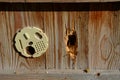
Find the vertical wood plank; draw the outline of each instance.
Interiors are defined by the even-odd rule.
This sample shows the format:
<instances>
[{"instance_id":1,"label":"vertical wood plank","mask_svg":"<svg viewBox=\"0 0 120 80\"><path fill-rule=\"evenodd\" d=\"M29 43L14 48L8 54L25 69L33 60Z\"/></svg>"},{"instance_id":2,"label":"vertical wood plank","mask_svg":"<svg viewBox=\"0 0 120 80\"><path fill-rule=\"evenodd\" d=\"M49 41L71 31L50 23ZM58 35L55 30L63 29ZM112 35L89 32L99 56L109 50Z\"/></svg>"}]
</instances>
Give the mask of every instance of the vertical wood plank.
<instances>
[{"instance_id":1,"label":"vertical wood plank","mask_svg":"<svg viewBox=\"0 0 120 80\"><path fill-rule=\"evenodd\" d=\"M63 25L62 23L63 29L63 46L62 50L63 58L62 57L63 65L61 66L65 67L62 69L70 69L71 64L70 66L71 59L70 61L70 55L67 54L66 49L65 39L66 33L66 28L70 28L69 18L69 14L70 12L65 11L63 12L62 13L62 21Z\"/></svg>"},{"instance_id":2,"label":"vertical wood plank","mask_svg":"<svg viewBox=\"0 0 120 80\"><path fill-rule=\"evenodd\" d=\"M55 46L54 42L55 44L54 39L54 33L55 35L54 31L53 20L53 12L46 12L45 10L44 15L44 27L45 31L48 36L49 42L49 47L46 54L46 69L54 69L54 59L55 61L54 56L54 49L55 48L54 44Z\"/></svg>"},{"instance_id":3,"label":"vertical wood plank","mask_svg":"<svg viewBox=\"0 0 120 80\"><path fill-rule=\"evenodd\" d=\"M112 33L111 31L111 40L113 48L112 47L113 53L112 55L111 53L110 61L109 59L108 66L107 65L108 69L113 69L111 70L119 69L120 67L120 51L119 53L120 49L120 10L118 11L113 11L112 13L112 17L111 24L109 24L113 26L111 29Z\"/></svg>"},{"instance_id":4,"label":"vertical wood plank","mask_svg":"<svg viewBox=\"0 0 120 80\"><path fill-rule=\"evenodd\" d=\"M55 31L54 35L55 34L57 44L56 45L56 69L60 69L64 66L62 66L63 62L62 58L63 60L63 54L62 50L64 42L63 40L64 36L63 38L64 31L63 33L64 29L63 31L64 27L63 29L62 15L62 12L54 12L54 21Z\"/></svg>"},{"instance_id":5,"label":"vertical wood plank","mask_svg":"<svg viewBox=\"0 0 120 80\"><path fill-rule=\"evenodd\" d=\"M119 42L120 44L119 38L120 40L119 36L120 32L119 31L119 15L118 17L119 12L117 12L116 17L113 15L113 11L91 11L89 14L89 27L88 25L89 35L88 33L89 37L89 67L93 69L119 69L120 65L119 66L120 61L118 57L119 57L119 53L115 51L117 50L118 52L119 46ZM112 5L107 6L110 7L110 6ZM100 5L99 8L101 8Z\"/></svg>"},{"instance_id":6,"label":"vertical wood plank","mask_svg":"<svg viewBox=\"0 0 120 80\"><path fill-rule=\"evenodd\" d=\"M87 12L81 11L83 12L77 12L78 17L77 22L76 28L78 36L78 48L77 63L77 68L80 69L84 69L88 68L88 63L89 65L88 60L88 50L89 52L88 47L88 27L89 13Z\"/></svg>"}]
</instances>

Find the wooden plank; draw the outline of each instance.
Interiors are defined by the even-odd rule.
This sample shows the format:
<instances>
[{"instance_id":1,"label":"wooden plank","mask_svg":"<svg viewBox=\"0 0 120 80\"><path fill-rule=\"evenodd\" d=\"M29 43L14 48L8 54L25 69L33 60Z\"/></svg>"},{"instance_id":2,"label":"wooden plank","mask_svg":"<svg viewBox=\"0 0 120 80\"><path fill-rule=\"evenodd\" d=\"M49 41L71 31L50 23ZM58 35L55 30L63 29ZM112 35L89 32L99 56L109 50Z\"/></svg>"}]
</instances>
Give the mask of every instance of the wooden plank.
<instances>
[{"instance_id":1,"label":"wooden plank","mask_svg":"<svg viewBox=\"0 0 120 80\"><path fill-rule=\"evenodd\" d=\"M71 67L69 65L69 63L68 65L67 58L65 48L64 40L65 32L65 24L67 24L68 16L68 14L64 12L59 12L55 11L54 14L54 22L55 34L54 32L55 36L56 46L56 52L55 50L56 54L56 64L55 62L56 66L56 69L62 69L66 68L66 69ZM66 18L67 19L64 18L65 16ZM64 20L66 21L63 21Z\"/></svg>"},{"instance_id":2,"label":"wooden plank","mask_svg":"<svg viewBox=\"0 0 120 80\"><path fill-rule=\"evenodd\" d=\"M65 70L67 71L61 70L63 71L59 70L61 71L57 70L58 71L50 70L46 71L48 70L44 71L40 71L42 72L39 74L1 74L0 77L1 80L22 80L20 79L25 80L119 80L120 78L120 72L118 71L94 71L91 73L92 72L86 73L85 73L79 70L75 71L76 70ZM101 73L98 73L99 72Z\"/></svg>"},{"instance_id":3,"label":"wooden plank","mask_svg":"<svg viewBox=\"0 0 120 80\"><path fill-rule=\"evenodd\" d=\"M0 2L113 2L120 1L120 0L0 0Z\"/></svg>"},{"instance_id":4,"label":"wooden plank","mask_svg":"<svg viewBox=\"0 0 120 80\"><path fill-rule=\"evenodd\" d=\"M120 29L119 27L120 23L119 24L120 19L120 15L119 17L120 11L93 11L89 13L89 24L88 28L89 32L88 36L89 38L89 62L90 68L97 69L119 69L120 65L119 62L120 64L120 58L119 58L120 56L118 52L119 51L120 35L119 29ZM102 9L104 7L99 6L97 7ZM111 8L111 5L108 5L108 8Z\"/></svg>"},{"instance_id":5,"label":"wooden plank","mask_svg":"<svg viewBox=\"0 0 120 80\"><path fill-rule=\"evenodd\" d=\"M62 48L62 55L63 57L62 57L62 67L63 69L70 69L70 62L71 60L70 60L70 57L67 55L66 48L65 47L67 46L65 45L65 36L67 35L65 33L66 33L66 27L67 27L67 25L69 25L68 21L69 22L69 15L68 14L70 13L66 11L63 12L61 12L62 15L61 15L62 25L61 25L63 27L62 41L63 42L62 45L64 48ZM60 15L57 11L57 14L59 14ZM55 12L56 13L56 12ZM59 23L59 22L58 23Z\"/></svg>"},{"instance_id":6,"label":"wooden plank","mask_svg":"<svg viewBox=\"0 0 120 80\"><path fill-rule=\"evenodd\" d=\"M78 14L77 18L78 17L75 22L76 24L75 23L78 38L78 52L77 57L77 61L76 65L77 63L77 68L80 69L84 69L88 68L88 63L89 65L88 61L89 57L88 56L88 50L89 52L88 47L88 23L89 19L88 21L89 15L89 13L84 11L80 12L77 12L77 16Z\"/></svg>"},{"instance_id":7,"label":"wooden plank","mask_svg":"<svg viewBox=\"0 0 120 80\"><path fill-rule=\"evenodd\" d=\"M55 55L54 50L54 48L57 46L53 43L55 43L54 38L55 38L54 34L55 36L54 27L53 20L54 22L53 16L54 16L52 11L50 12L44 12L44 15L42 16L44 21L43 22L45 33L47 34L49 41L49 47L46 53L46 69L54 69L55 68L54 64L54 60L55 61L57 60L53 58L57 57L53 55Z\"/></svg>"}]
</instances>

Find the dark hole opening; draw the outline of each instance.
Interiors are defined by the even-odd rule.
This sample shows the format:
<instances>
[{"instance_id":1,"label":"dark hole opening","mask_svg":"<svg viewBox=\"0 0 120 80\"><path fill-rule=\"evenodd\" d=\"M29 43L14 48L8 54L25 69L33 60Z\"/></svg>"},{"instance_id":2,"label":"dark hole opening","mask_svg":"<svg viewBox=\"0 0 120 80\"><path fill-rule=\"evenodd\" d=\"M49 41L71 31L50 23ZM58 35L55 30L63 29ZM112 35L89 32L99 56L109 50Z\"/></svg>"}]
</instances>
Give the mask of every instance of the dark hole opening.
<instances>
[{"instance_id":1,"label":"dark hole opening","mask_svg":"<svg viewBox=\"0 0 120 80\"><path fill-rule=\"evenodd\" d=\"M74 46L76 43L76 35L70 35L69 34L68 39L67 45L70 46Z\"/></svg>"},{"instance_id":2,"label":"dark hole opening","mask_svg":"<svg viewBox=\"0 0 120 80\"><path fill-rule=\"evenodd\" d=\"M31 41L30 40L29 45L32 45L34 43Z\"/></svg>"},{"instance_id":3,"label":"dark hole opening","mask_svg":"<svg viewBox=\"0 0 120 80\"><path fill-rule=\"evenodd\" d=\"M26 49L28 54L33 55L35 53L35 49L31 46L28 46Z\"/></svg>"},{"instance_id":4,"label":"dark hole opening","mask_svg":"<svg viewBox=\"0 0 120 80\"><path fill-rule=\"evenodd\" d=\"M86 70L82 70L86 73L88 73L88 71Z\"/></svg>"},{"instance_id":5,"label":"dark hole opening","mask_svg":"<svg viewBox=\"0 0 120 80\"><path fill-rule=\"evenodd\" d=\"M97 73L97 76L100 76L100 73Z\"/></svg>"}]
</instances>

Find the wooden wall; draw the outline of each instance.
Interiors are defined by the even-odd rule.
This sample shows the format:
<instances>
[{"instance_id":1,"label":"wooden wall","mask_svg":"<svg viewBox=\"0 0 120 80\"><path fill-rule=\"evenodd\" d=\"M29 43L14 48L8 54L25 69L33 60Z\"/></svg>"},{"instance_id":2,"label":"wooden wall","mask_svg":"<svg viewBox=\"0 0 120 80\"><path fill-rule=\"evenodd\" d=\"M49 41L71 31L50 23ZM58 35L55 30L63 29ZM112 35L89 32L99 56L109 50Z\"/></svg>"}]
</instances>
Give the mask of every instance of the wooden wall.
<instances>
[{"instance_id":1,"label":"wooden wall","mask_svg":"<svg viewBox=\"0 0 120 80\"><path fill-rule=\"evenodd\" d=\"M51 3L42 3L44 4L36 3L12 3L14 4L8 3L0 3L0 57L0 72L1 74L26 73L41 73L41 71L48 70L83 70L87 69L92 70L119 70L120 68L120 3L118 2L116 3L75 3L77 4L65 3L63 4L59 3L55 4ZM42 29L47 35L49 39L49 47L46 53L40 57L36 58L27 58L23 57L16 52L13 47L13 38L17 30L21 29L27 26L34 26ZM74 26L77 33L78 45L76 60L76 64L73 64L73 62L69 55L67 55L65 41L64 43L64 38L66 35L66 26L67 28L71 28Z\"/></svg>"}]
</instances>

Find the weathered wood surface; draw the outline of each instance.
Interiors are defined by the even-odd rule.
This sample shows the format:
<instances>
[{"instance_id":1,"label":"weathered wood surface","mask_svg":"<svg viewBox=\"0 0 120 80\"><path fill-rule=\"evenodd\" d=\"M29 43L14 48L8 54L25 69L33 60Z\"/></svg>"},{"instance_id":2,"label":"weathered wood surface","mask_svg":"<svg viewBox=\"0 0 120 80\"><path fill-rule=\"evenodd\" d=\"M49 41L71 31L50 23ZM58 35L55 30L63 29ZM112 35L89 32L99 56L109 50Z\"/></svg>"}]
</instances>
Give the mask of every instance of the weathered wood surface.
<instances>
[{"instance_id":1,"label":"weathered wood surface","mask_svg":"<svg viewBox=\"0 0 120 80\"><path fill-rule=\"evenodd\" d=\"M100 71L102 70L98 71L94 71L87 73L85 73L79 70L75 71L77 70L64 70L60 71L54 70L50 70L46 71L41 71L41 73L39 74L21 74L17 73L13 74L1 74L0 76L0 80L119 80L120 78L120 72L116 71Z\"/></svg>"},{"instance_id":2,"label":"weathered wood surface","mask_svg":"<svg viewBox=\"0 0 120 80\"><path fill-rule=\"evenodd\" d=\"M120 1L120 0L0 0L0 2L113 2Z\"/></svg>"},{"instance_id":3,"label":"weathered wood surface","mask_svg":"<svg viewBox=\"0 0 120 80\"><path fill-rule=\"evenodd\" d=\"M47 8L43 5L38 7L39 9L39 7L43 8L42 10L37 9L37 12L36 9L37 7L32 6L31 11L30 10L28 6L26 7L27 4L22 7L20 6L21 4L17 6L11 4L9 5L3 5L1 6L5 6L0 8L0 72L1 74L14 73L41 73L41 70L47 70L51 69L58 70L64 70L68 69L73 70L95 69L110 70L118 70L120 67L120 7L119 3L105 3L100 4L96 3L90 3L92 4L88 4L82 5L82 8L78 9L77 8L82 4L78 4L75 6L76 4L72 4L74 7L70 9L73 11L69 10L71 4L60 4L57 6L55 6L47 4L50 8L43 10L45 8ZM13 45L13 38L17 30L27 26L35 26L41 28L47 35L49 39L49 47L46 53L40 57L36 58L26 58L21 56L14 50ZM78 41L78 51L76 59L76 62L73 66L73 62L71 59L69 55L65 55L67 54L65 48L66 46L64 42L64 38L66 33L66 27L71 28L73 27L74 26L77 33ZM69 7L64 8L64 6L69 6ZM8 9L10 8L10 5L12 9ZM12 76L16 78L14 75ZM17 9L22 8L19 10ZM113 79L116 78L115 76Z\"/></svg>"},{"instance_id":4,"label":"weathered wood surface","mask_svg":"<svg viewBox=\"0 0 120 80\"><path fill-rule=\"evenodd\" d=\"M119 24L120 18L120 11L92 11L94 12L90 12L89 15L88 31L88 35L89 45L88 43L89 51L89 67L93 68L94 69L116 69L120 67L120 59L119 61L120 56L119 53L120 47L119 43L120 43L119 39L120 41L120 22ZM99 8L103 8L101 7L99 6ZM110 8L110 6L107 7Z\"/></svg>"}]
</instances>

